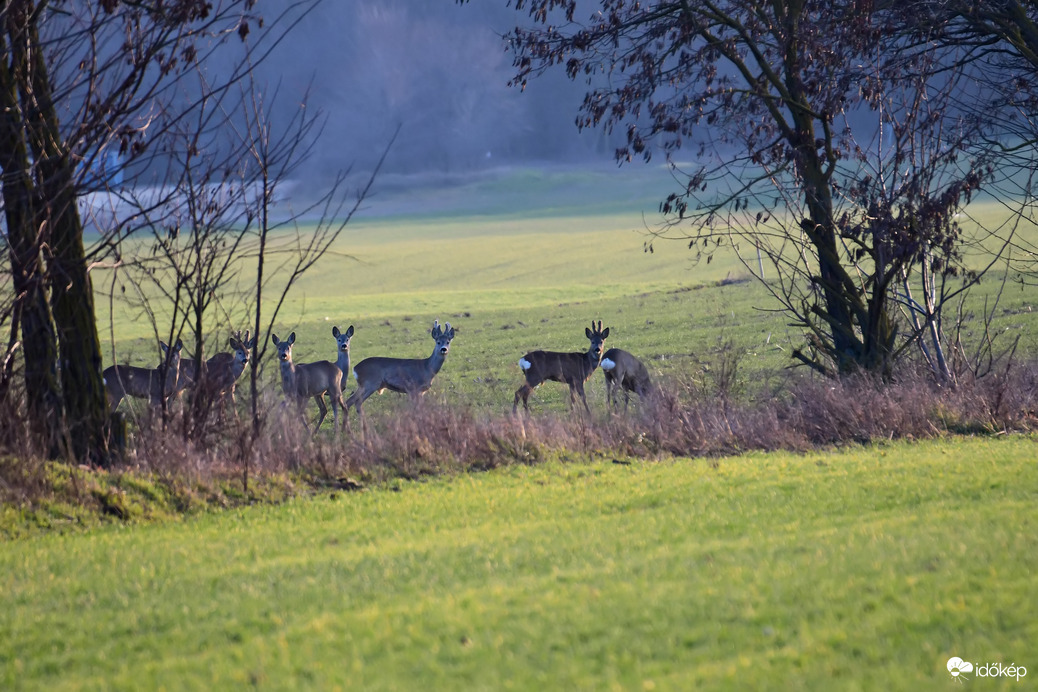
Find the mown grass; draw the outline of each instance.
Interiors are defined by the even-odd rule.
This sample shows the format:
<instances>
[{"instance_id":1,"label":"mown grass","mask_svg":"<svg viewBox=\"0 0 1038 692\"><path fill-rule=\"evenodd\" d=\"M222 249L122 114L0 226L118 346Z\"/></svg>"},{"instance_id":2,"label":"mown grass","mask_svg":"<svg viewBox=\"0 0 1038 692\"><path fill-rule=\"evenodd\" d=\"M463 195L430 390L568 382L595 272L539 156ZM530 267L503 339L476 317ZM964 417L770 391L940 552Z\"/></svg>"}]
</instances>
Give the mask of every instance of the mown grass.
<instances>
[{"instance_id":1,"label":"mown grass","mask_svg":"<svg viewBox=\"0 0 1038 692\"><path fill-rule=\"evenodd\" d=\"M1038 557L1035 505L1038 483L1034 438L1009 437L856 447L837 452L754 454L739 458L624 463L568 460L391 486L198 517L182 523L130 527L0 544L0 678L5 689L225 689L250 685L270 689L692 689L945 689L954 684L944 667L949 656L1033 667L1038 617L1032 588ZM995 689L996 681L969 681Z\"/></svg>"}]
</instances>

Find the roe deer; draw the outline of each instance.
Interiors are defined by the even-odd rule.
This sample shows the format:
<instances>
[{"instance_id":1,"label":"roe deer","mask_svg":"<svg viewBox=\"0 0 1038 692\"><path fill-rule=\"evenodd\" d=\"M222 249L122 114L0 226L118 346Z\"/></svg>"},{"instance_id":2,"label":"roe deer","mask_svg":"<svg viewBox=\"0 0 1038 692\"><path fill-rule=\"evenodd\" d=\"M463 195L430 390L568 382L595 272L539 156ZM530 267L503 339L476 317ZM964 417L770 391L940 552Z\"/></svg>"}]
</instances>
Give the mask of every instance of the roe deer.
<instances>
[{"instance_id":1,"label":"roe deer","mask_svg":"<svg viewBox=\"0 0 1038 692\"><path fill-rule=\"evenodd\" d=\"M282 387L286 396L295 399L303 419L304 426L309 430L305 414L305 403L308 398L314 398L320 411L320 415L314 430L315 435L328 413L323 399L326 393L330 396L333 415L333 425L337 430L339 408L343 405L341 395L341 381L344 374L335 364L327 361L293 364L291 350L296 338L293 331L287 339L281 342L275 334L271 335L273 344L276 345L282 379Z\"/></svg>"},{"instance_id":2,"label":"roe deer","mask_svg":"<svg viewBox=\"0 0 1038 692\"><path fill-rule=\"evenodd\" d=\"M224 404L234 405L236 384L249 362L252 350L256 345L256 337L250 340L248 329L243 337L240 330L228 339L233 353L222 352L214 355L205 362L205 382L202 395L210 399L220 398ZM184 389L197 387L198 383L197 365L194 359L182 360L177 388L178 393Z\"/></svg>"},{"instance_id":3,"label":"roe deer","mask_svg":"<svg viewBox=\"0 0 1038 692\"><path fill-rule=\"evenodd\" d=\"M607 387L607 403L612 407L616 407L616 389L620 388L623 392L624 398L624 409L627 410L629 402L629 392L634 392L642 398L646 397L651 390L651 381L646 367L638 358L623 350L613 347L604 353L601 362L601 367L604 373Z\"/></svg>"},{"instance_id":4,"label":"roe deer","mask_svg":"<svg viewBox=\"0 0 1038 692\"><path fill-rule=\"evenodd\" d=\"M341 386L343 390L347 387L350 371L350 341L354 333L354 328L352 324L344 332L340 332L337 326L333 326L332 333L337 342L337 359L336 364L343 374Z\"/></svg>"},{"instance_id":5,"label":"roe deer","mask_svg":"<svg viewBox=\"0 0 1038 692\"><path fill-rule=\"evenodd\" d=\"M584 390L584 382L588 380L600 363L603 344L609 333L609 327L603 330L601 320L596 326L593 321L591 328L586 328L585 333L590 342L589 350L585 353L567 353L538 350L528 353L518 361L524 373L526 382L516 391L513 406L513 414L517 411L518 401L522 398L525 410L529 411L527 398L533 390L543 382L548 380L566 383L569 387L571 412L575 403L575 394L579 393L586 410L590 414Z\"/></svg>"},{"instance_id":6,"label":"roe deer","mask_svg":"<svg viewBox=\"0 0 1038 692\"><path fill-rule=\"evenodd\" d=\"M103 374L110 410L114 412L124 397L129 396L140 398L148 398L153 406L159 407L176 392L180 367L181 353L183 345L179 338L172 349L163 342L159 342L164 356L158 368L154 369L125 365L114 365L104 369Z\"/></svg>"},{"instance_id":7,"label":"roe deer","mask_svg":"<svg viewBox=\"0 0 1038 692\"><path fill-rule=\"evenodd\" d=\"M387 390L408 394L412 399L422 394L430 388L432 380L442 367L455 333L450 323L446 323L446 330L441 329L437 319L430 333L435 342L432 354L426 359L408 359L384 357L370 357L360 362L352 371L359 387L345 401L345 408L347 415L350 405L355 406L359 420L362 415L362 403L373 394Z\"/></svg>"}]
</instances>

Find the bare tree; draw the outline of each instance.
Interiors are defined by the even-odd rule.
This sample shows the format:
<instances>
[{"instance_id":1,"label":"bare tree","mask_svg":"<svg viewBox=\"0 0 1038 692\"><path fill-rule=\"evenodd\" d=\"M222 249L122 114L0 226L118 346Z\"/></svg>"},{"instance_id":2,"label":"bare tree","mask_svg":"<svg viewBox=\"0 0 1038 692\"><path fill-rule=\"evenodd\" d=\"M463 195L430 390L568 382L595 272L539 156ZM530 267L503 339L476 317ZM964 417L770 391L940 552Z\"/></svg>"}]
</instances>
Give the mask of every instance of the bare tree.
<instances>
[{"instance_id":1,"label":"bare tree","mask_svg":"<svg viewBox=\"0 0 1038 692\"><path fill-rule=\"evenodd\" d=\"M153 129L155 101L171 95L185 65L205 60L226 35L247 36L255 19L248 0L215 3L181 0L174 2L140 2L62 3L13 0L0 4L4 41L2 81L4 122L0 145L0 164L4 167L3 194L17 301L18 326L23 336L29 415L50 453L99 462L106 461L104 429L107 417L101 373L102 358L94 314L94 296L77 197L100 184L94 171L106 152L119 150L128 165L146 166Z\"/></svg>"},{"instance_id":2,"label":"bare tree","mask_svg":"<svg viewBox=\"0 0 1038 692\"><path fill-rule=\"evenodd\" d=\"M11 0L0 3L5 59L0 70L0 87L4 118L0 128L0 164L4 169L3 192L16 304L14 324L23 334L26 390L31 420L50 452L102 463L106 461L104 392L101 377L101 350L94 318L90 263L104 260L126 226L91 249L84 248L83 223L77 199L111 185L111 171L104 173L105 164L116 159L119 175L138 186L168 163L162 139L200 95L184 82L207 63L218 76L210 91L219 92L238 82L293 22L319 0L301 0L278 7L265 23L253 10L254 0L107 2L58 3L45 0Z\"/></svg>"},{"instance_id":3,"label":"bare tree","mask_svg":"<svg viewBox=\"0 0 1038 692\"><path fill-rule=\"evenodd\" d=\"M271 105L256 88L247 90L249 104L243 111L247 116L237 132L237 140L247 153L247 213L254 222L254 234L242 247L244 259L255 267L251 285L253 312L251 325L258 344L249 368L251 416L255 435L260 432L263 422L259 399L258 380L274 325L289 294L300 278L328 253L366 198L399 131L387 143L377 164L357 190L347 186L350 169L342 170L330 181L326 189L300 202L300 207L275 209L276 192L279 186L288 182L309 158L323 123L323 115L308 111L303 102L292 121L278 125L272 122ZM271 305L268 316L264 308Z\"/></svg>"},{"instance_id":4,"label":"bare tree","mask_svg":"<svg viewBox=\"0 0 1038 692\"><path fill-rule=\"evenodd\" d=\"M991 158L971 147L983 135L984 123L955 107L954 93L965 78L958 65L936 62L933 45L907 53L898 50L903 17L896 11L873 11L870 4L822 2L773 3L751 0L637 3L602 0L585 24L575 17L576 3L568 0L539 0L516 3L529 14L533 26L517 28L508 38L515 57L517 86L557 68L588 84L577 122L579 128L625 129L627 141L614 154L622 162L664 151L683 186L660 206L667 219L654 238L680 238L703 253L729 241L755 266L758 252L769 258L779 276L765 284L807 335L807 347L793 352L797 360L827 374L867 371L888 374L895 358L933 323L933 315L900 334L897 313L899 287L922 269L950 279L959 276L962 237L954 216L988 178ZM924 169L898 181L895 162ZM679 167L676 152L693 147L694 163ZM884 149L884 139L891 130L898 132L898 148Z\"/></svg>"}]
</instances>

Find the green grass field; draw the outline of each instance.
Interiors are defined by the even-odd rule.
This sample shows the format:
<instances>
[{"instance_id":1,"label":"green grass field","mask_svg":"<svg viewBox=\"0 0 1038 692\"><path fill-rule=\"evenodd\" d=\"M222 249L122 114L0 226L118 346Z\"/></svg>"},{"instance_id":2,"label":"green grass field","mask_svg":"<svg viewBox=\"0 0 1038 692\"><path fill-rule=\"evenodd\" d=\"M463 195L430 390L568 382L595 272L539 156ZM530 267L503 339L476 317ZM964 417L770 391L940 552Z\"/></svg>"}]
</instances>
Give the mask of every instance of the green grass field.
<instances>
[{"instance_id":1,"label":"green grass field","mask_svg":"<svg viewBox=\"0 0 1038 692\"><path fill-rule=\"evenodd\" d=\"M275 331L282 337L297 331L296 362L336 358L331 326L356 325L352 348L354 363L371 355L424 358L433 348L428 332L434 319L451 322L459 333L429 395L493 412L509 409L522 376L515 362L532 349L585 350L584 327L598 318L612 329L606 347L622 347L645 359L656 377L703 379L705 387L723 344L730 342L739 357L740 382L751 392L791 364L790 351L804 342L765 290L731 252L719 251L711 262L697 261L685 242L657 242L654 253L644 253L645 229L655 223L654 204L668 190L665 170L540 173L526 170L455 189L395 190L374 197L369 211L349 225L332 251L307 274L289 297ZM149 324L123 303L121 293L111 312L105 299L97 301L106 357L110 352L110 324L123 362L151 365L159 360ZM996 331L1024 335L1020 353L1038 353L1038 292L1009 290L997 314ZM568 396L563 387L546 385L534 395L543 410L566 411ZM214 314L211 347L225 349L228 331L247 326ZM260 362L266 386L274 391L280 385L270 344ZM977 314L999 287L996 275L976 290L973 305ZM978 202L973 212L990 223L1000 208ZM591 384L595 399L604 398L604 386L596 376ZM95 284L107 287L107 273L96 269ZM396 404L379 402L376 407L393 411ZM967 330L980 326L976 315Z\"/></svg>"},{"instance_id":2,"label":"green grass field","mask_svg":"<svg viewBox=\"0 0 1038 692\"><path fill-rule=\"evenodd\" d=\"M0 543L0 687L14 690L259 689L904 689L958 689L944 666L951 656L1028 667L1024 681L968 680L979 689L1026 689L1037 671L1038 605L1033 576L1038 567L1038 469L1033 438L1010 437L871 446L797 456L779 453L720 459L632 463L572 460L294 500L282 506L235 510L167 524L123 527Z\"/></svg>"},{"instance_id":3,"label":"green grass field","mask_svg":"<svg viewBox=\"0 0 1038 692\"><path fill-rule=\"evenodd\" d=\"M0 688L21 690L168 689L748 689L959 689L944 666L950 657L1028 667L1026 680L968 679L965 686L1023 690L1038 672L1038 608L1033 585L1038 562L1036 438L991 436L716 459L628 460L555 451L545 463L408 482L392 480L360 492L319 492L274 506L197 513L177 520L175 507L66 534L17 525L0 545ZM642 356L656 379L689 381L709 392L723 358L737 355L739 393L750 398L780 378L802 336L771 308L766 291L729 253L697 264L681 242L642 251L659 175L633 183L602 173L520 171L460 189L393 190L347 228L339 243L290 296L275 331L297 332L296 361L335 358L331 326L356 325L352 357L429 355L431 320L451 321L458 335L427 397L492 417L510 410L521 375L515 361L530 349L584 350L584 328L599 318L612 329L607 343ZM120 301L98 300L103 340L111 330L124 362L157 363L147 322ZM1004 297L994 327L1008 337L1022 335L1020 354L1034 354L1038 293L1016 288ZM566 387L548 383L530 399L536 415L567 410ZM404 398L388 394L365 405L375 425L407 410ZM108 493L129 482L145 499L160 484L132 473L105 478ZM587 385L593 424L604 418L604 384L598 375ZM261 359L265 389L279 390L272 348ZM243 324L220 318L211 325L214 346ZM977 290L977 306L995 294L997 281ZM1 521L16 525L18 508L5 508Z\"/></svg>"}]
</instances>

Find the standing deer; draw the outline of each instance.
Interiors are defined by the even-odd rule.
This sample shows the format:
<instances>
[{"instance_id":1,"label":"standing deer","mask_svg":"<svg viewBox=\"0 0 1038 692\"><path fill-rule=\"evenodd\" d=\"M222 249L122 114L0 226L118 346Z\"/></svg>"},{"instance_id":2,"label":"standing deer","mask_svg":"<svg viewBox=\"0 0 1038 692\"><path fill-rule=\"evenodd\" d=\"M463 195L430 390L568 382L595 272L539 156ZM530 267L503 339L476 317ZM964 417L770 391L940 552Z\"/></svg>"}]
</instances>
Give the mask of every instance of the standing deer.
<instances>
[{"instance_id":1,"label":"standing deer","mask_svg":"<svg viewBox=\"0 0 1038 692\"><path fill-rule=\"evenodd\" d=\"M345 332L340 332L337 326L333 326L332 333L337 342L337 359L336 364L343 374L341 386L344 391L348 383L348 376L351 371L350 366L350 341L354 333L354 328L352 325L347 328Z\"/></svg>"},{"instance_id":2,"label":"standing deer","mask_svg":"<svg viewBox=\"0 0 1038 692\"><path fill-rule=\"evenodd\" d=\"M525 382L516 392L513 407L513 414L517 411L518 401L522 398L524 409L529 412L528 397L537 386L548 380L566 383L569 387L571 412L575 404L575 394L579 393L586 410L590 414L584 390L584 382L588 380L600 363L604 341L608 337L609 327L603 330L601 320L596 325L593 321L591 327L585 329L586 336L590 341L589 350L585 353L565 353L539 350L528 353L519 360L519 364L524 372Z\"/></svg>"},{"instance_id":3,"label":"standing deer","mask_svg":"<svg viewBox=\"0 0 1038 692\"><path fill-rule=\"evenodd\" d=\"M250 340L248 329L242 337L240 330L228 339L233 353L223 352L215 354L205 362L205 383L202 395L209 399L220 398L224 404L234 405L236 384L248 364L252 350L256 345L256 337ZM198 377L195 359L181 361L180 376L177 385L177 392L197 386Z\"/></svg>"},{"instance_id":4,"label":"standing deer","mask_svg":"<svg viewBox=\"0 0 1038 692\"><path fill-rule=\"evenodd\" d=\"M615 347L605 352L601 361L601 367L604 373L607 389L607 403L612 407L616 407L616 389L620 388L623 392L624 398L624 410L627 410L629 402L629 392L634 392L642 398L648 395L651 390L651 381L645 365L633 355Z\"/></svg>"},{"instance_id":5,"label":"standing deer","mask_svg":"<svg viewBox=\"0 0 1038 692\"><path fill-rule=\"evenodd\" d=\"M271 335L280 363L283 390L286 396L295 399L303 419L304 425L309 429L305 415L305 403L308 398L314 398L321 413L313 433L316 434L327 414L327 408L323 399L326 393L330 396L333 415L333 425L337 430L339 409L343 404L341 396L341 381L344 373L334 364L328 361L321 361L297 364L293 363L291 349L296 339L293 331L287 339L281 342L275 334Z\"/></svg>"},{"instance_id":6,"label":"standing deer","mask_svg":"<svg viewBox=\"0 0 1038 692\"><path fill-rule=\"evenodd\" d=\"M424 359L408 359L384 357L370 357L360 362L352 371L359 387L348 398L345 403L346 416L351 405L356 408L358 419L362 419L362 405L372 394L386 390L407 394L413 399L422 394L430 388L432 380L442 367L451 342L455 336L455 330L446 322L446 330L441 329L437 319L430 333L435 342L435 346L431 355Z\"/></svg>"},{"instance_id":7,"label":"standing deer","mask_svg":"<svg viewBox=\"0 0 1038 692\"><path fill-rule=\"evenodd\" d=\"M163 342L159 342L164 356L158 368L154 369L125 365L114 365L106 368L103 372L110 410L114 412L125 396L149 399L152 406L162 406L176 391L178 381L182 348L182 342L179 338L172 349Z\"/></svg>"}]
</instances>

